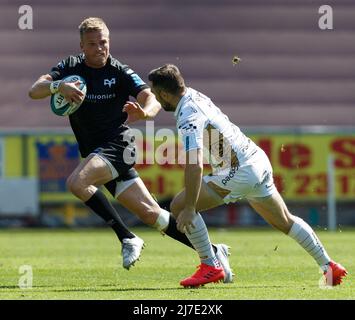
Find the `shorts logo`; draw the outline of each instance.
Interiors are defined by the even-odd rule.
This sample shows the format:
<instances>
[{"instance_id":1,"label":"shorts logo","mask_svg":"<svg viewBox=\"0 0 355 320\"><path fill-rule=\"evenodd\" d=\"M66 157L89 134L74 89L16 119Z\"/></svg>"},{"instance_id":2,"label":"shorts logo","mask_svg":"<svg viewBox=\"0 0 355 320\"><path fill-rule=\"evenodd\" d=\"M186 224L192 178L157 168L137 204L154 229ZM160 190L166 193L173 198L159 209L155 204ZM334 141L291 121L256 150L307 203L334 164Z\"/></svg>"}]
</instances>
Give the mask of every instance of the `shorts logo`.
<instances>
[{"instance_id":1,"label":"shorts logo","mask_svg":"<svg viewBox=\"0 0 355 320\"><path fill-rule=\"evenodd\" d=\"M114 78L110 79L112 80L106 79L104 79L104 83L105 87L107 85L111 88L112 85L116 84L116 79Z\"/></svg>"},{"instance_id":2,"label":"shorts logo","mask_svg":"<svg viewBox=\"0 0 355 320\"><path fill-rule=\"evenodd\" d=\"M236 170L239 168L237 167L232 167L228 175L222 180L222 184L225 185L235 176Z\"/></svg>"},{"instance_id":3,"label":"shorts logo","mask_svg":"<svg viewBox=\"0 0 355 320\"><path fill-rule=\"evenodd\" d=\"M271 179L271 172L264 171L263 176L263 178L261 182L255 184L254 187L255 188L259 187L264 184L265 184L266 188L270 188L272 185L273 184L268 185L265 183Z\"/></svg>"}]
</instances>

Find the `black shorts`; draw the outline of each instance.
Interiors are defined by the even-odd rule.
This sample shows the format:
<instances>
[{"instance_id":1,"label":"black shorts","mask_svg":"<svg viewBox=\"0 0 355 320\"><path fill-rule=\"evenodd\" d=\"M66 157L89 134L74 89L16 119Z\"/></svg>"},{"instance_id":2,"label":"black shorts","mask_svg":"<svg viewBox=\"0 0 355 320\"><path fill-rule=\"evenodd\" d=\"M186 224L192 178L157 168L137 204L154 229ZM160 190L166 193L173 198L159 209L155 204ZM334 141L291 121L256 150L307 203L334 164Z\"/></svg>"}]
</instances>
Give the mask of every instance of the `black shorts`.
<instances>
[{"instance_id":1,"label":"black shorts","mask_svg":"<svg viewBox=\"0 0 355 320\"><path fill-rule=\"evenodd\" d=\"M113 174L113 180L105 184L106 188L110 191L111 195L115 193L116 186L119 182L133 179L139 176L137 172L134 168L136 157L136 147L134 142L135 138L130 129L127 129L119 134L118 136L110 140L94 150L92 153L97 155L101 157L109 166Z\"/></svg>"},{"instance_id":2,"label":"black shorts","mask_svg":"<svg viewBox=\"0 0 355 320\"><path fill-rule=\"evenodd\" d=\"M117 171L115 178L124 174L135 165L136 155L136 147L134 142L135 138L130 129L127 129L119 134L118 136L106 142L99 147L95 149L92 153L98 155L104 159L108 161L111 168Z\"/></svg>"}]
</instances>

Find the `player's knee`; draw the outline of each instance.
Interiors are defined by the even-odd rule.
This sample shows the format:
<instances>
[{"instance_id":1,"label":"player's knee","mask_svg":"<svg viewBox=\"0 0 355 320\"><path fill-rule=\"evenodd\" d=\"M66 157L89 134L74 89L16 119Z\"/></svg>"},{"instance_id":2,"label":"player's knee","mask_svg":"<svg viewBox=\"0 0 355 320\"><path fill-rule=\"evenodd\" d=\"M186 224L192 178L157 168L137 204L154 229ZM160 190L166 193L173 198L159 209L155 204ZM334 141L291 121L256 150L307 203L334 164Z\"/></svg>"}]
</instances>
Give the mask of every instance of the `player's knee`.
<instances>
[{"instance_id":1,"label":"player's knee","mask_svg":"<svg viewBox=\"0 0 355 320\"><path fill-rule=\"evenodd\" d=\"M81 194L83 189L83 185L81 181L75 177L74 176L70 176L67 180L66 183L67 189L74 195L78 197L80 197Z\"/></svg>"},{"instance_id":2,"label":"player's knee","mask_svg":"<svg viewBox=\"0 0 355 320\"><path fill-rule=\"evenodd\" d=\"M70 176L66 179L66 189L70 191L70 193L72 188L73 182L73 178L74 177Z\"/></svg>"}]
</instances>

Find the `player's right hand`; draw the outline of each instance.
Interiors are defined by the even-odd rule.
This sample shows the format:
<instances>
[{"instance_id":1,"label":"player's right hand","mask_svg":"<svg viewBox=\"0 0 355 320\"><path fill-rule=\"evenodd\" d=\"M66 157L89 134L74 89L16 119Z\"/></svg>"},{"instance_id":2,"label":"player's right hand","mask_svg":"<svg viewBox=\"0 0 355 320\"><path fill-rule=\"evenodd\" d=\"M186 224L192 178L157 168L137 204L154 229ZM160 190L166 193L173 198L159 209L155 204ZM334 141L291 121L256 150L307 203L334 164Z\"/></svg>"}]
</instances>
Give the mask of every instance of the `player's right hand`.
<instances>
[{"instance_id":1,"label":"player's right hand","mask_svg":"<svg viewBox=\"0 0 355 320\"><path fill-rule=\"evenodd\" d=\"M196 215L196 210L193 208L189 208L185 207L179 214L176 220L177 225L177 229L181 232L190 234L191 232L191 228L195 228L195 226L192 221L193 221Z\"/></svg>"},{"instance_id":2,"label":"player's right hand","mask_svg":"<svg viewBox=\"0 0 355 320\"><path fill-rule=\"evenodd\" d=\"M69 103L75 102L75 103L79 104L84 100L85 96L83 92L79 89L77 88L81 85L79 80L75 82L62 82L60 85L58 89L59 91L65 98Z\"/></svg>"}]
</instances>

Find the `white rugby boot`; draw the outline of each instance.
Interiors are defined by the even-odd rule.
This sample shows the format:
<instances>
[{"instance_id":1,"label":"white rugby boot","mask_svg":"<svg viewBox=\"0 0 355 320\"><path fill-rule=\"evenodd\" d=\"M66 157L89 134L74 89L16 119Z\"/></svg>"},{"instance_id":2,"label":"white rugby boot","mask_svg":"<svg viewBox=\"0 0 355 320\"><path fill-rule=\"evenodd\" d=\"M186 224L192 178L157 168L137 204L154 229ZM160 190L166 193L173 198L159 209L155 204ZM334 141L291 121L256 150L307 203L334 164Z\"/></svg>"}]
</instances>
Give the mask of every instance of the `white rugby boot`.
<instances>
[{"instance_id":1,"label":"white rugby boot","mask_svg":"<svg viewBox=\"0 0 355 320\"><path fill-rule=\"evenodd\" d=\"M137 260L139 260L139 258L141 254L141 252L145 245L143 240L137 236L135 234L135 237L130 239L128 238L123 239L121 252L123 259L123 267L128 270L129 270L130 267L134 265Z\"/></svg>"},{"instance_id":2,"label":"white rugby boot","mask_svg":"<svg viewBox=\"0 0 355 320\"><path fill-rule=\"evenodd\" d=\"M225 283L229 283L233 282L233 279L234 275L230 266L229 262L229 258L228 258L230 255L229 251L230 247L224 244L216 244L215 246L217 249L216 256L223 268L225 273L224 282Z\"/></svg>"}]
</instances>

